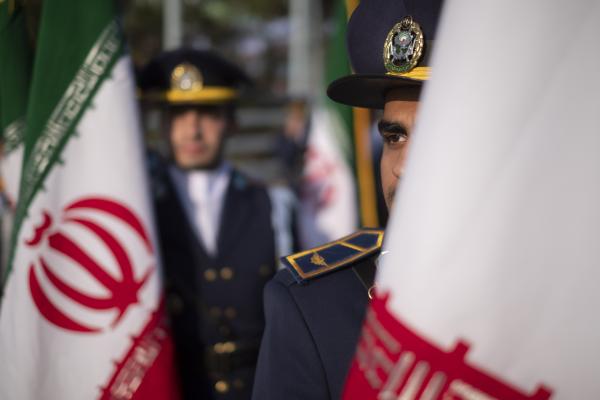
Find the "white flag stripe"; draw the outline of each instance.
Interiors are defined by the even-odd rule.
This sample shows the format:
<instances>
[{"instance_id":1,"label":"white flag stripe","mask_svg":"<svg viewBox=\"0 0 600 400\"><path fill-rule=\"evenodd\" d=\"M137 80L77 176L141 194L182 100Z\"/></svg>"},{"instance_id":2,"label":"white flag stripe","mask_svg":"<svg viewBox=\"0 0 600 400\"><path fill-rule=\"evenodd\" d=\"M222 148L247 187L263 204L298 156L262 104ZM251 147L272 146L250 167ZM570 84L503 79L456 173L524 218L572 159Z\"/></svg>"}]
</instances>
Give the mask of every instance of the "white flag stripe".
<instances>
[{"instance_id":1,"label":"white flag stripe","mask_svg":"<svg viewBox=\"0 0 600 400\"><path fill-rule=\"evenodd\" d=\"M450 350L459 337L472 344L466 359L531 392L541 382L554 389L555 398L595 398L600 390L595 374L600 368L600 347L597 343L600 321L597 311L600 297L600 168L600 52L595 51L600 33L600 3L590 0L565 2L536 0L528 2L513 0L493 2L448 1L438 34L432 80L426 90L423 106L385 245L391 254L383 259L377 282L382 290L393 290L390 309L420 332Z\"/></svg>"}]
</instances>

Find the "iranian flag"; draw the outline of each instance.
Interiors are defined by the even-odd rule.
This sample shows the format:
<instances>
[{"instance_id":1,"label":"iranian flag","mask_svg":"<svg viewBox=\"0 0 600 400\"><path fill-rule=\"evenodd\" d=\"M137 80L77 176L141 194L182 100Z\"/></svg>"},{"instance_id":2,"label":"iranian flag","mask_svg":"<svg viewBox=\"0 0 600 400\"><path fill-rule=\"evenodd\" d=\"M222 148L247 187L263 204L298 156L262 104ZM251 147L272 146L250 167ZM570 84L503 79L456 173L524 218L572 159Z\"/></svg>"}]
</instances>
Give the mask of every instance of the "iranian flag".
<instances>
[{"instance_id":1,"label":"iranian flag","mask_svg":"<svg viewBox=\"0 0 600 400\"><path fill-rule=\"evenodd\" d=\"M172 360L172 348L164 318L159 259L143 156L143 145L135 100L131 62L125 51L114 3L104 0L70 1L66 0L45 0L43 4L24 133L24 163L16 215L13 247L0 310L0 399L164 399L177 397Z\"/></svg>"},{"instance_id":2,"label":"iranian flag","mask_svg":"<svg viewBox=\"0 0 600 400\"><path fill-rule=\"evenodd\" d=\"M600 398L600 312L600 54L597 41L600 36L600 3L592 0L546 0L487 2L455 0L447 2L441 21L433 64L433 77L426 89L407 166L393 213L376 283L376 296L367 313L362 336L345 390L345 399L593 399Z\"/></svg>"},{"instance_id":3,"label":"iranian flag","mask_svg":"<svg viewBox=\"0 0 600 400\"><path fill-rule=\"evenodd\" d=\"M4 191L10 207L14 209L18 193L23 155L23 137L25 126L25 116L31 69L31 53L26 33L25 22L25 16L22 8L12 0L0 3L0 61L0 113L0 132L2 136L2 161L0 165Z\"/></svg>"}]
</instances>

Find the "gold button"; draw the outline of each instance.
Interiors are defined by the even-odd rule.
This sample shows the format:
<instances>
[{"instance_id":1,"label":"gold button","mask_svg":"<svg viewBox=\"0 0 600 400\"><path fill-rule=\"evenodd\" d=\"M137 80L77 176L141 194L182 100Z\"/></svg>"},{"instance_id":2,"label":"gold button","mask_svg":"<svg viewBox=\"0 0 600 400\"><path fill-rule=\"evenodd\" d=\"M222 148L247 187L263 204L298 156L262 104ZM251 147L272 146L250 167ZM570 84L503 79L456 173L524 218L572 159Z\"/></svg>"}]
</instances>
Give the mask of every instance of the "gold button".
<instances>
[{"instance_id":1,"label":"gold button","mask_svg":"<svg viewBox=\"0 0 600 400\"><path fill-rule=\"evenodd\" d=\"M214 343L213 348L214 352L218 354L222 354L223 352L222 347L223 349L223 343L218 342L220 343Z\"/></svg>"},{"instance_id":2,"label":"gold button","mask_svg":"<svg viewBox=\"0 0 600 400\"><path fill-rule=\"evenodd\" d=\"M236 344L233 342L227 341L229 342L220 342L213 345L213 351L218 354L229 354L235 352L237 348Z\"/></svg>"},{"instance_id":3,"label":"gold button","mask_svg":"<svg viewBox=\"0 0 600 400\"><path fill-rule=\"evenodd\" d=\"M229 384L226 382L228 381L220 380L215 383L215 390L219 393L227 393L229 390Z\"/></svg>"},{"instance_id":4,"label":"gold button","mask_svg":"<svg viewBox=\"0 0 600 400\"><path fill-rule=\"evenodd\" d=\"M239 379L241 378L237 378L233 381L233 385L235 389L239 390L243 389L245 385L243 380Z\"/></svg>"},{"instance_id":5,"label":"gold button","mask_svg":"<svg viewBox=\"0 0 600 400\"><path fill-rule=\"evenodd\" d=\"M237 315L235 308L231 307L227 307L224 312L225 316L230 319L234 319Z\"/></svg>"},{"instance_id":6,"label":"gold button","mask_svg":"<svg viewBox=\"0 0 600 400\"><path fill-rule=\"evenodd\" d=\"M204 277L206 281L211 282L215 281L216 277L217 279L217 274L215 270L211 268L204 270Z\"/></svg>"},{"instance_id":7,"label":"gold button","mask_svg":"<svg viewBox=\"0 0 600 400\"><path fill-rule=\"evenodd\" d=\"M220 270L220 275L223 280L231 280L234 274L232 269L228 267L225 267Z\"/></svg>"},{"instance_id":8,"label":"gold button","mask_svg":"<svg viewBox=\"0 0 600 400\"><path fill-rule=\"evenodd\" d=\"M218 342L220 343L215 343L213 346L213 351L218 354L219 354L223 353L222 348L222 343Z\"/></svg>"},{"instance_id":9,"label":"gold button","mask_svg":"<svg viewBox=\"0 0 600 400\"><path fill-rule=\"evenodd\" d=\"M215 318L219 318L221 316L222 312L220 308L218 307L211 307L209 310L210 317L211 316Z\"/></svg>"},{"instance_id":10,"label":"gold button","mask_svg":"<svg viewBox=\"0 0 600 400\"><path fill-rule=\"evenodd\" d=\"M272 274L272 268L269 266L265 264L264 264L260 266L259 271L259 275L266 277Z\"/></svg>"},{"instance_id":11,"label":"gold button","mask_svg":"<svg viewBox=\"0 0 600 400\"><path fill-rule=\"evenodd\" d=\"M236 349L236 344L233 342L224 342L222 348L224 353L233 353Z\"/></svg>"}]
</instances>

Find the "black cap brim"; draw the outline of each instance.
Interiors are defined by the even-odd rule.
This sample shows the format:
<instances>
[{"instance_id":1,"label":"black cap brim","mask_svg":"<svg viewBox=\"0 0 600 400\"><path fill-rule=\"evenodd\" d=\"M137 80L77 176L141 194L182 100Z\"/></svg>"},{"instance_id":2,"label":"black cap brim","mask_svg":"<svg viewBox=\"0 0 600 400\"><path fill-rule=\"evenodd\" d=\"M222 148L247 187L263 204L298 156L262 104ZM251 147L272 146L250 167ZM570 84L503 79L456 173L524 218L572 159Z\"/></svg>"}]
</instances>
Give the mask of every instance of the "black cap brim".
<instances>
[{"instance_id":1,"label":"black cap brim","mask_svg":"<svg viewBox=\"0 0 600 400\"><path fill-rule=\"evenodd\" d=\"M383 109L385 104L385 97L387 92L392 89L406 88L406 100L416 100L424 81L410 78L391 75L373 74L353 74L338 79L332 82L328 87L327 94L332 100L349 106L379 109Z\"/></svg>"}]
</instances>

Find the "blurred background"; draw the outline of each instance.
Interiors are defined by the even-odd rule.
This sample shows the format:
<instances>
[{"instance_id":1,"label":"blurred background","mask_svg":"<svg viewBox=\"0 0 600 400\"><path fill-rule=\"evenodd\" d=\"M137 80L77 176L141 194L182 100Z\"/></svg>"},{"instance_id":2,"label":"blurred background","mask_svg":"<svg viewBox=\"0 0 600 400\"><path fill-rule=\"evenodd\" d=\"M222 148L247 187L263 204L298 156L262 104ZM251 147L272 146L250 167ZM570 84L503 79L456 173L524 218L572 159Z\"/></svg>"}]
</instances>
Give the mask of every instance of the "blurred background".
<instances>
[{"instance_id":1,"label":"blurred background","mask_svg":"<svg viewBox=\"0 0 600 400\"><path fill-rule=\"evenodd\" d=\"M384 227L388 217L379 190L378 163L381 143L373 123L377 117L366 110L355 110L329 101L325 95L327 83L350 72L345 46L345 30L348 14L358 4L358 0L121 0L120 4L123 24L136 72L162 51L185 47L214 50L243 68L254 82L241 99L238 110L238 129L226 142L226 158L247 174L268 184L288 207L297 210L299 248L306 248L336 239L355 230L360 226ZM142 115L148 147L168 157L168 145L164 131L165 110L155 105L142 104ZM30 38L34 44L42 0L25 0Z\"/></svg>"},{"instance_id":2,"label":"blurred background","mask_svg":"<svg viewBox=\"0 0 600 400\"><path fill-rule=\"evenodd\" d=\"M184 46L200 49L213 49L243 68L253 81L250 91L243 97L238 114L239 131L227 143L227 158L248 174L272 184L297 180L301 173L302 163L297 154L280 154L286 147L280 137L285 134L292 141L301 144L308 128L310 106L324 97L325 77L325 54L335 28L335 6L344 2L332 0L130 0L122 2L124 26L136 67L141 67L163 50L173 49ZM151 146L163 151L162 126L160 110L144 108L147 136Z\"/></svg>"}]
</instances>

